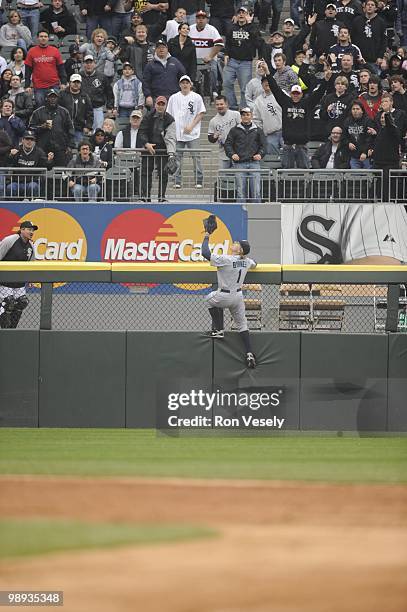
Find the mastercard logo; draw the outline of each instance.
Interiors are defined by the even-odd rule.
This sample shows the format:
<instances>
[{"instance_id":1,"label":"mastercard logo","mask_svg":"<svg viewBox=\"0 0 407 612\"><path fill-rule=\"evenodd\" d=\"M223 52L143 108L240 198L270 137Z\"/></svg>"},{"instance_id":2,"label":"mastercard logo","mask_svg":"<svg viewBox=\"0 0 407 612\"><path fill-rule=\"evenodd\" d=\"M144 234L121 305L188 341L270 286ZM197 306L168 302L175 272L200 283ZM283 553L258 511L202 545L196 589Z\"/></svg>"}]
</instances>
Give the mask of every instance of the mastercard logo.
<instances>
[{"instance_id":1,"label":"mastercard logo","mask_svg":"<svg viewBox=\"0 0 407 612\"><path fill-rule=\"evenodd\" d=\"M203 238L203 227L202 222L210 213L210 211L190 209L180 211L167 218L163 215L154 211L143 209L138 209L125 212L115 218L105 230L101 243L101 259L107 261L146 262L199 262L204 260L201 254L201 246ZM218 228L215 235L216 241L210 242L211 251L217 254L226 254L232 242L232 238L229 230L222 220L218 218Z\"/></svg>"}]
</instances>

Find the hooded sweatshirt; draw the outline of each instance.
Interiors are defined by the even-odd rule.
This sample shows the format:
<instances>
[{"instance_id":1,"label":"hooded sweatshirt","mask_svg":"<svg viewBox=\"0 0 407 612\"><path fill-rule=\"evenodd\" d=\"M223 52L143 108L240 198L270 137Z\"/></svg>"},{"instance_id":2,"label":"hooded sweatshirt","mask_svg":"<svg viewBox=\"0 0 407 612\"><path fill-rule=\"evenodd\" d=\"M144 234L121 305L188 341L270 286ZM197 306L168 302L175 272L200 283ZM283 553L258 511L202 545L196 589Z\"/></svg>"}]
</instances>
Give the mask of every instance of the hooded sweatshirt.
<instances>
[{"instance_id":1,"label":"hooded sweatshirt","mask_svg":"<svg viewBox=\"0 0 407 612\"><path fill-rule=\"evenodd\" d=\"M272 93L268 94L264 92L255 100L253 114L253 122L260 128L261 128L266 136L282 129L282 110Z\"/></svg>"},{"instance_id":2,"label":"hooded sweatshirt","mask_svg":"<svg viewBox=\"0 0 407 612\"><path fill-rule=\"evenodd\" d=\"M372 149L374 138L367 131L369 127L374 127L373 123L367 116L363 108L363 116L359 119L354 119L352 115L346 118L343 125L343 138L348 144L351 143L356 146L356 150L349 150L351 158L359 159L362 153L367 154L368 149Z\"/></svg>"}]
</instances>

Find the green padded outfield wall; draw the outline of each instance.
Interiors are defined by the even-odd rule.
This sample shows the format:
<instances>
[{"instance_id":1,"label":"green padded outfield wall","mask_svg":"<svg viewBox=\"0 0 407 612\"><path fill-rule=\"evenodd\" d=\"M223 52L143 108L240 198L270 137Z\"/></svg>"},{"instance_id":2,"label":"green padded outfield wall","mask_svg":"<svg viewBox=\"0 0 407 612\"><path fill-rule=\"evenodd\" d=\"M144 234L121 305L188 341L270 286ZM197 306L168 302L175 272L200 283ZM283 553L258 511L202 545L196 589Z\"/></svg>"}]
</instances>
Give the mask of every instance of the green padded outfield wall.
<instances>
[{"instance_id":1,"label":"green padded outfield wall","mask_svg":"<svg viewBox=\"0 0 407 612\"><path fill-rule=\"evenodd\" d=\"M39 331L33 330L15 330L1 329L0 334L0 426L19 427L38 427L38 383L39 361Z\"/></svg>"},{"instance_id":2,"label":"green padded outfield wall","mask_svg":"<svg viewBox=\"0 0 407 612\"><path fill-rule=\"evenodd\" d=\"M407 334L397 334L389 336L388 391L388 427L389 431L407 431Z\"/></svg>"},{"instance_id":3,"label":"green padded outfield wall","mask_svg":"<svg viewBox=\"0 0 407 612\"><path fill-rule=\"evenodd\" d=\"M387 378L388 356L388 336L384 334L377 335L349 334L331 334L303 333L301 347L301 387L300 430L316 430L385 431L387 426Z\"/></svg>"}]
</instances>

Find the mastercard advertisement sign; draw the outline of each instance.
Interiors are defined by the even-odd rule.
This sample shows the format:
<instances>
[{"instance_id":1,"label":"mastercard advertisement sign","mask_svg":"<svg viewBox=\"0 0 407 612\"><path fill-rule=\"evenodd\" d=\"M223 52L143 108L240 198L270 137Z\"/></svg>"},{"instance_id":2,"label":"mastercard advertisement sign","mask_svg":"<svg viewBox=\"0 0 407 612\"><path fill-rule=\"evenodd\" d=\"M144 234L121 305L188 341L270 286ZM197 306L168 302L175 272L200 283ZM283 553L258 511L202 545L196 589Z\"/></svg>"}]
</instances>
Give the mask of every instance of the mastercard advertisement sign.
<instances>
[{"instance_id":1,"label":"mastercard advertisement sign","mask_svg":"<svg viewBox=\"0 0 407 612\"><path fill-rule=\"evenodd\" d=\"M0 209L0 239L18 230L19 224L28 219L40 227L34 236L35 258L40 261L95 261L147 263L161 262L176 263L202 262L201 247L203 236L202 220L210 214L215 214L218 219L218 228L210 244L212 250L217 254L227 253L233 239L247 239L247 212L242 206L234 205L157 205L153 206L114 204L104 204L58 205L42 202L4 204Z\"/></svg>"}]
</instances>

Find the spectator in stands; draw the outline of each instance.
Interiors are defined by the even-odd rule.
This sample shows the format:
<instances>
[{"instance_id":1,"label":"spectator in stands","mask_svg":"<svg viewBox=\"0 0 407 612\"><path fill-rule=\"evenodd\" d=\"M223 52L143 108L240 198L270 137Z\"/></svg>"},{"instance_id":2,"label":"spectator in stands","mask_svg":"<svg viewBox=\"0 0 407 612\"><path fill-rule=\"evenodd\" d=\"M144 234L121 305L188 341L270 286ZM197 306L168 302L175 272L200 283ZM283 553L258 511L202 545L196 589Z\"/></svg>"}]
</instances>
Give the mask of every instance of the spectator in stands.
<instances>
[{"instance_id":1,"label":"spectator in stands","mask_svg":"<svg viewBox=\"0 0 407 612\"><path fill-rule=\"evenodd\" d=\"M190 27L186 22L179 25L179 32L177 36L171 38L168 48L170 55L178 59L185 68L186 74L188 74L193 82L195 82L197 78L197 56L196 49L189 35Z\"/></svg>"},{"instance_id":2,"label":"spectator in stands","mask_svg":"<svg viewBox=\"0 0 407 612\"><path fill-rule=\"evenodd\" d=\"M112 145L112 147L114 146L116 135L116 126L115 121L111 118L105 118L102 125L102 128L105 134L105 138L108 143Z\"/></svg>"},{"instance_id":3,"label":"spectator in stands","mask_svg":"<svg viewBox=\"0 0 407 612\"><path fill-rule=\"evenodd\" d=\"M262 60L259 60L256 65L256 73L255 77L250 80L246 87L245 96L246 102L248 107L253 111L254 107L254 103L257 97L263 93L262 81L262 77L265 76L265 69L264 71Z\"/></svg>"},{"instance_id":4,"label":"spectator in stands","mask_svg":"<svg viewBox=\"0 0 407 612\"><path fill-rule=\"evenodd\" d=\"M386 45L386 39L385 35L386 25L382 18L377 13L377 4L376 0L366 0L363 6L364 15L355 17L352 23L351 34L353 43L359 47L362 55L371 71L376 74L380 74L380 65L384 56Z\"/></svg>"},{"instance_id":5,"label":"spectator in stands","mask_svg":"<svg viewBox=\"0 0 407 612\"><path fill-rule=\"evenodd\" d=\"M131 4L125 0L109 0L108 3L112 10L111 15L111 33L114 37L118 38L124 30L130 26L131 20Z\"/></svg>"},{"instance_id":6,"label":"spectator in stands","mask_svg":"<svg viewBox=\"0 0 407 612\"><path fill-rule=\"evenodd\" d=\"M111 32L111 12L107 0L79 0L80 15L86 19L86 35L89 41L93 33L97 28L101 28L108 32Z\"/></svg>"},{"instance_id":7,"label":"spectator in stands","mask_svg":"<svg viewBox=\"0 0 407 612\"><path fill-rule=\"evenodd\" d=\"M5 59L1 54L0 57L0 74L2 73L7 66L7 63Z\"/></svg>"},{"instance_id":8,"label":"spectator in stands","mask_svg":"<svg viewBox=\"0 0 407 612\"><path fill-rule=\"evenodd\" d=\"M383 200L386 201L389 196L389 170L400 168L401 158L401 149L403 142L403 134L396 122L392 112L392 94L385 92L382 98L382 109L378 114L375 121L374 133L375 137L373 149L369 151L373 162L373 168L383 170Z\"/></svg>"},{"instance_id":9,"label":"spectator in stands","mask_svg":"<svg viewBox=\"0 0 407 612\"><path fill-rule=\"evenodd\" d=\"M76 43L72 43L69 47L69 52L70 56L65 62L65 69L68 81L73 74L79 74L82 69L82 56L79 49L79 45Z\"/></svg>"},{"instance_id":10,"label":"spectator in stands","mask_svg":"<svg viewBox=\"0 0 407 612\"><path fill-rule=\"evenodd\" d=\"M232 19L235 14L235 5L234 0L222 0L222 2L213 1L206 3L210 5L210 19L209 23L214 26L221 35L226 36L230 31L232 27Z\"/></svg>"},{"instance_id":11,"label":"spectator in stands","mask_svg":"<svg viewBox=\"0 0 407 612\"><path fill-rule=\"evenodd\" d=\"M265 63L266 69L271 91L274 95L277 102L282 107L282 134L284 143L283 147L282 162L282 168L309 168L309 160L307 147L308 137L308 122L316 105L325 93L327 81L331 78L331 74L330 68L326 67L324 79L316 90L304 98L301 86L297 85L293 86L289 96L280 90L274 78L271 77L268 67Z\"/></svg>"},{"instance_id":12,"label":"spectator in stands","mask_svg":"<svg viewBox=\"0 0 407 612\"><path fill-rule=\"evenodd\" d=\"M347 26L342 25L339 29L339 31L336 44L330 47L329 54L332 64L337 64L341 67L341 61L344 54L350 54L353 58L353 65L364 63L364 59L361 54L360 48L350 42L350 32Z\"/></svg>"},{"instance_id":13,"label":"spectator in stands","mask_svg":"<svg viewBox=\"0 0 407 612\"><path fill-rule=\"evenodd\" d=\"M349 83L346 77L340 76L335 79L335 92L326 94L321 102L321 112L320 114L321 120L325 122L327 134L329 134L334 126L338 126L342 127L350 109L351 102L355 99L355 95L353 92L349 93L348 88Z\"/></svg>"},{"instance_id":14,"label":"spectator in stands","mask_svg":"<svg viewBox=\"0 0 407 612\"><path fill-rule=\"evenodd\" d=\"M36 144L36 137L34 131L28 130L24 132L21 145L10 150L9 166L25 170L24 174L12 174L11 182L7 185L6 190L7 196L26 198L35 198L41 195L40 184L41 186L41 179L39 174L28 175L28 172L36 168L51 168L53 164L54 154L50 151L47 156L44 151Z\"/></svg>"},{"instance_id":15,"label":"spectator in stands","mask_svg":"<svg viewBox=\"0 0 407 612\"><path fill-rule=\"evenodd\" d=\"M42 106L50 89L64 89L66 85L66 76L63 59L58 49L53 46L49 45L49 37L48 32L41 30L38 34L38 45L30 48L25 61L26 68L25 75L25 85L27 93L32 93L31 84L31 79L34 90L34 95L37 107Z\"/></svg>"},{"instance_id":16,"label":"spectator in stands","mask_svg":"<svg viewBox=\"0 0 407 612\"><path fill-rule=\"evenodd\" d=\"M312 168L344 169L349 167L349 153L347 144L343 137L342 128L339 126L334 126L331 131L327 142L321 145L313 154L311 160L311 164Z\"/></svg>"},{"instance_id":17,"label":"spectator in stands","mask_svg":"<svg viewBox=\"0 0 407 612\"><path fill-rule=\"evenodd\" d=\"M116 77L117 71L118 61L121 50L118 46L117 39L113 36L108 36L106 43L106 48L112 53L106 59L103 71L104 75L108 77L110 83L113 83L114 78Z\"/></svg>"},{"instance_id":18,"label":"spectator in stands","mask_svg":"<svg viewBox=\"0 0 407 612\"><path fill-rule=\"evenodd\" d=\"M7 67L11 69L14 74L20 75L23 80L25 79L25 65L24 61L27 53L22 47L16 46L18 47L13 48L10 55L11 59L7 66Z\"/></svg>"},{"instance_id":19,"label":"spectator in stands","mask_svg":"<svg viewBox=\"0 0 407 612\"><path fill-rule=\"evenodd\" d=\"M37 35L40 29L40 8L42 7L42 3L37 0L18 0L17 7L22 20L23 25L27 26L31 33L32 40Z\"/></svg>"},{"instance_id":20,"label":"spectator in stands","mask_svg":"<svg viewBox=\"0 0 407 612\"><path fill-rule=\"evenodd\" d=\"M216 99L215 103L217 114L210 120L208 128L208 138L209 142L218 144L219 150L219 165L220 169L227 169L231 168L233 163L231 159L227 156L224 148L225 142L230 131L234 127L240 124L241 120L241 116L238 111L230 110L225 96L221 95Z\"/></svg>"},{"instance_id":21,"label":"spectator in stands","mask_svg":"<svg viewBox=\"0 0 407 612\"><path fill-rule=\"evenodd\" d=\"M4 98L7 97L11 86L11 79L13 75L11 70L7 67L2 73L0 79L0 98Z\"/></svg>"},{"instance_id":22,"label":"spectator in stands","mask_svg":"<svg viewBox=\"0 0 407 612\"><path fill-rule=\"evenodd\" d=\"M10 161L9 156L11 149L11 141L6 131L0 128L0 169L8 166ZM5 175L0 173L0 198L4 199L5 193Z\"/></svg>"},{"instance_id":23,"label":"spectator in stands","mask_svg":"<svg viewBox=\"0 0 407 612\"><path fill-rule=\"evenodd\" d=\"M75 135L73 122L66 108L62 107L59 103L59 92L51 89L47 94L46 103L34 111L31 117L29 127L36 133L38 144L45 153L53 152L56 166L66 166L71 157L71 151L75 146Z\"/></svg>"},{"instance_id":24,"label":"spectator in stands","mask_svg":"<svg viewBox=\"0 0 407 612\"><path fill-rule=\"evenodd\" d=\"M12 75L10 83L11 86L7 95L7 99L12 101L14 104L14 110L15 116L19 118L27 125L30 117L33 111L33 100L31 95L25 93L20 75Z\"/></svg>"},{"instance_id":25,"label":"spectator in stands","mask_svg":"<svg viewBox=\"0 0 407 612\"><path fill-rule=\"evenodd\" d=\"M208 23L208 16L206 12L201 10L196 13L196 23L191 26L190 31L190 36L196 50L196 55L198 62L203 61L206 65L210 67L210 79L211 91L215 92L217 88L218 72L218 65L216 57L219 52L224 48L223 40L216 28Z\"/></svg>"},{"instance_id":26,"label":"spectator in stands","mask_svg":"<svg viewBox=\"0 0 407 612\"><path fill-rule=\"evenodd\" d=\"M291 65L294 61L295 55L298 50L303 50L303 46L312 26L313 26L317 18L316 12L315 14L308 16L307 20L301 28L300 32L295 33L294 25L294 20L290 18L284 19L282 31L284 36L282 51L286 56L288 65Z\"/></svg>"},{"instance_id":27,"label":"spectator in stands","mask_svg":"<svg viewBox=\"0 0 407 612\"><path fill-rule=\"evenodd\" d=\"M261 129L255 126L252 120L252 111L247 107L240 110L241 118L241 123L230 130L225 143L225 151L227 155L233 162L232 167L236 169L236 200L240 203L244 203L250 199L251 202L261 202L261 186L260 163L266 152L266 146L265 137Z\"/></svg>"},{"instance_id":28,"label":"spectator in stands","mask_svg":"<svg viewBox=\"0 0 407 612\"><path fill-rule=\"evenodd\" d=\"M195 16L197 11L205 9L205 0L171 0L171 9L173 13L177 8L181 7L185 8L186 12L186 20L189 25L193 25L195 22Z\"/></svg>"},{"instance_id":29,"label":"spectator in stands","mask_svg":"<svg viewBox=\"0 0 407 612\"><path fill-rule=\"evenodd\" d=\"M161 39L157 43L154 59L146 65L143 75L143 92L145 96L145 105L150 108L153 107L153 99L160 95L168 98L179 90L179 79L185 72L184 66L175 58L169 54L167 42Z\"/></svg>"},{"instance_id":30,"label":"spectator in stands","mask_svg":"<svg viewBox=\"0 0 407 612\"><path fill-rule=\"evenodd\" d=\"M350 29L351 29L353 21L355 17L363 15L361 3L357 0L336 0L336 13L337 19Z\"/></svg>"},{"instance_id":31,"label":"spectator in stands","mask_svg":"<svg viewBox=\"0 0 407 612\"><path fill-rule=\"evenodd\" d=\"M97 174L93 175L87 170L107 167L106 163L100 161L100 159L92 153L89 142L84 141L79 144L79 151L75 158L70 161L69 168L82 169L81 173L72 174L69 179L68 185L72 192L75 201L82 201L84 196L90 201L96 201L101 191L101 187L98 181Z\"/></svg>"},{"instance_id":32,"label":"spectator in stands","mask_svg":"<svg viewBox=\"0 0 407 612\"><path fill-rule=\"evenodd\" d=\"M159 96L156 100L154 109L144 117L141 123L139 134L140 136L140 145L146 149L147 154L142 156L141 185L141 195L143 200L151 201L151 194L153 171L155 166L158 174L158 202L166 201L165 197L168 180L167 164L169 156L175 157L177 143L176 136L176 130L174 118L166 111L167 101L163 96Z\"/></svg>"},{"instance_id":33,"label":"spectator in stands","mask_svg":"<svg viewBox=\"0 0 407 612\"><path fill-rule=\"evenodd\" d=\"M371 71L367 68L362 68L359 73L359 94L363 93L368 92L368 84L372 75Z\"/></svg>"},{"instance_id":34,"label":"spectator in stands","mask_svg":"<svg viewBox=\"0 0 407 612\"><path fill-rule=\"evenodd\" d=\"M274 72L276 68L274 60L275 55L280 54L283 52L284 37L281 31L272 32L268 43L263 45L261 51L259 51L259 56L261 56L267 61L270 71Z\"/></svg>"},{"instance_id":35,"label":"spectator in stands","mask_svg":"<svg viewBox=\"0 0 407 612\"><path fill-rule=\"evenodd\" d=\"M269 155L280 155L280 149L283 145L282 132L282 110L271 91L267 76L264 76L261 81L263 90L263 93L255 100L253 114L253 123L262 130L266 139L266 153Z\"/></svg>"},{"instance_id":36,"label":"spectator in stands","mask_svg":"<svg viewBox=\"0 0 407 612\"><path fill-rule=\"evenodd\" d=\"M148 41L148 31L147 26L143 24L139 24L135 29L135 40L131 37L126 37L123 42L123 47L120 56L122 62L129 61L133 67L136 75L139 80L142 80L145 66L154 59L155 51L155 44ZM134 40L131 43L127 42L129 40Z\"/></svg>"},{"instance_id":37,"label":"spectator in stands","mask_svg":"<svg viewBox=\"0 0 407 612\"><path fill-rule=\"evenodd\" d=\"M107 138L105 133L103 129L98 128L90 138L91 147L95 157L106 164L106 168L111 168L113 164L113 146L111 140Z\"/></svg>"},{"instance_id":38,"label":"spectator in stands","mask_svg":"<svg viewBox=\"0 0 407 612\"><path fill-rule=\"evenodd\" d=\"M394 54L390 56L388 61L388 65L386 69L382 70L380 77L382 81L386 78L387 82L386 84L382 83L383 87L389 86L388 79L394 75L402 76L406 79L407 73L402 67L403 59L400 55Z\"/></svg>"},{"instance_id":39,"label":"spectator in stands","mask_svg":"<svg viewBox=\"0 0 407 612\"><path fill-rule=\"evenodd\" d=\"M202 97L198 94L192 91L192 81L188 75L183 75L179 81L181 90L171 96L168 102L167 112L175 119L177 146L178 169L175 175L175 188L180 190L182 178L182 166L183 150L188 149L192 151L192 156L194 169L195 187L199 190L203 185L203 175L200 154L193 153L195 149L199 148L199 142L201 127L201 122L206 110Z\"/></svg>"},{"instance_id":40,"label":"spectator in stands","mask_svg":"<svg viewBox=\"0 0 407 612\"><path fill-rule=\"evenodd\" d=\"M279 53L274 56L274 61L276 68L274 75L274 79L281 90L289 94L293 85L297 85L299 81L297 75L290 67L286 65L286 57L283 53Z\"/></svg>"},{"instance_id":41,"label":"spectator in stands","mask_svg":"<svg viewBox=\"0 0 407 612\"><path fill-rule=\"evenodd\" d=\"M396 29L397 33L399 37L399 44L403 47L407 45L407 0L397 0L397 6Z\"/></svg>"},{"instance_id":42,"label":"spectator in stands","mask_svg":"<svg viewBox=\"0 0 407 612\"><path fill-rule=\"evenodd\" d=\"M179 26L182 24L187 23L186 18L186 11L183 7L179 7L175 12L174 19L166 21L166 26L162 33L162 35L168 42L179 34Z\"/></svg>"},{"instance_id":43,"label":"spectator in stands","mask_svg":"<svg viewBox=\"0 0 407 612\"><path fill-rule=\"evenodd\" d=\"M304 81L299 77L299 73L302 65L306 57L306 53L304 50L300 49L295 52L295 58L294 62L291 66L292 70L297 74L298 78L298 83L301 87L301 88L304 93L308 91L308 87Z\"/></svg>"},{"instance_id":44,"label":"spectator in stands","mask_svg":"<svg viewBox=\"0 0 407 612\"><path fill-rule=\"evenodd\" d=\"M393 95L393 104L394 108L402 110L407 113L407 100L406 81L402 76L396 75L389 78L391 88L391 92Z\"/></svg>"},{"instance_id":45,"label":"spectator in stands","mask_svg":"<svg viewBox=\"0 0 407 612\"><path fill-rule=\"evenodd\" d=\"M337 43L337 38L341 24L336 15L336 7L334 3L328 3L325 8L325 19L316 22L313 26L310 38L310 45L317 57L327 54L330 48Z\"/></svg>"},{"instance_id":46,"label":"spectator in stands","mask_svg":"<svg viewBox=\"0 0 407 612\"><path fill-rule=\"evenodd\" d=\"M161 33L165 27L167 19L167 12L169 7L169 3L158 0L150 0L147 2L144 0L134 0L134 9L142 15L143 21L148 27L151 41L156 42L161 37Z\"/></svg>"},{"instance_id":47,"label":"spectator in stands","mask_svg":"<svg viewBox=\"0 0 407 612\"><path fill-rule=\"evenodd\" d=\"M82 91L88 95L92 103L94 119L93 122L93 129L101 127L104 119L104 106L108 111L112 111L114 106L114 98L112 88L106 76L96 70L96 63L92 55L87 55L84 57L83 70L80 74L82 77Z\"/></svg>"},{"instance_id":48,"label":"spectator in stands","mask_svg":"<svg viewBox=\"0 0 407 612\"><path fill-rule=\"evenodd\" d=\"M31 33L28 27L22 24L21 18L19 12L16 10L10 10L8 17L8 22L0 27L0 46L17 47L22 47L26 52L28 47L32 45L32 40Z\"/></svg>"},{"instance_id":49,"label":"spectator in stands","mask_svg":"<svg viewBox=\"0 0 407 612\"><path fill-rule=\"evenodd\" d=\"M136 41L136 30L137 26L143 24L148 31L148 27L143 23L143 19L141 14L135 11L131 15L130 26L123 31L119 37L119 41L121 46L123 46L123 43L132 44Z\"/></svg>"},{"instance_id":50,"label":"spectator in stands","mask_svg":"<svg viewBox=\"0 0 407 612\"><path fill-rule=\"evenodd\" d=\"M373 137L368 130L373 127L373 122L367 117L362 103L358 100L353 100L351 107L351 115L345 119L343 127L344 137L348 147L350 155L350 168L355 169L359 169L363 168L367 169L371 169L371 161L368 152L373 146Z\"/></svg>"},{"instance_id":51,"label":"spectator in stands","mask_svg":"<svg viewBox=\"0 0 407 612\"><path fill-rule=\"evenodd\" d=\"M106 60L114 61L115 57L106 45L108 37L107 33L103 28L98 28L93 31L90 42L85 43L80 46L80 51L84 56L91 55L94 59L96 63L95 67L98 72L104 73Z\"/></svg>"},{"instance_id":52,"label":"spectator in stands","mask_svg":"<svg viewBox=\"0 0 407 612\"><path fill-rule=\"evenodd\" d=\"M260 33L264 34L266 32L271 9L272 9L272 19L270 27L270 32L277 31L279 23L283 5L283 0L258 0L257 7L258 18L259 20Z\"/></svg>"},{"instance_id":53,"label":"spectator in stands","mask_svg":"<svg viewBox=\"0 0 407 612\"><path fill-rule=\"evenodd\" d=\"M348 86L349 92L353 93L356 98L359 92L359 73L353 69L354 61L352 54L348 53L343 53L339 62L333 61L331 65L332 69L332 78L328 86L328 92L331 92L334 88L334 84L337 77L345 77L348 81L349 85Z\"/></svg>"},{"instance_id":54,"label":"spectator in stands","mask_svg":"<svg viewBox=\"0 0 407 612\"><path fill-rule=\"evenodd\" d=\"M117 148L130 148L132 149L141 148L140 142L139 131L143 114L141 110L136 109L132 111L129 121L129 125L125 128L117 133L115 140L114 147Z\"/></svg>"},{"instance_id":55,"label":"spectator in stands","mask_svg":"<svg viewBox=\"0 0 407 612\"><path fill-rule=\"evenodd\" d=\"M82 76L79 74L73 74L70 78L69 86L65 91L61 93L59 100L59 104L67 110L73 123L75 134L75 141L76 147L87 136L91 135L93 123L93 110L92 103L88 95L82 92Z\"/></svg>"},{"instance_id":56,"label":"spectator in stands","mask_svg":"<svg viewBox=\"0 0 407 612\"><path fill-rule=\"evenodd\" d=\"M382 89L381 82L378 76L374 75L371 75L368 84L368 91L361 94L358 99L361 101L366 113L369 118L373 120L379 110L381 102L382 96Z\"/></svg>"},{"instance_id":57,"label":"spectator in stands","mask_svg":"<svg viewBox=\"0 0 407 612\"><path fill-rule=\"evenodd\" d=\"M16 148L18 146L20 139L26 128L26 125L23 120L16 116L14 112L15 108L14 101L5 98L0 104L0 110L1 114L0 119L0 129L4 130L8 135L11 141L12 147Z\"/></svg>"},{"instance_id":58,"label":"spectator in stands","mask_svg":"<svg viewBox=\"0 0 407 612\"><path fill-rule=\"evenodd\" d=\"M54 34L59 40L68 35L76 34L77 30L76 22L74 17L64 4L63 0L51 0L51 5L40 13L40 20L43 26L50 34Z\"/></svg>"},{"instance_id":59,"label":"spectator in stands","mask_svg":"<svg viewBox=\"0 0 407 612\"><path fill-rule=\"evenodd\" d=\"M124 62L122 69L122 77L116 81L113 87L114 103L114 114L116 114L120 117L129 117L132 111L136 108L142 109L144 105L144 95L142 89L142 85L138 78L134 74L133 66L128 62Z\"/></svg>"},{"instance_id":60,"label":"spectator in stands","mask_svg":"<svg viewBox=\"0 0 407 612\"><path fill-rule=\"evenodd\" d=\"M395 49L395 27L397 15L397 5L396 0L379 0L377 6L378 14L383 20L385 24L386 42L386 47L390 49Z\"/></svg>"},{"instance_id":61,"label":"spectator in stands","mask_svg":"<svg viewBox=\"0 0 407 612\"><path fill-rule=\"evenodd\" d=\"M263 42L258 33L258 31L252 24L248 22L248 10L242 6L237 13L237 18L226 38L224 63L225 61L225 66L223 77L224 91L231 109L238 110L238 105L234 88L236 80L238 80L241 92L240 107L246 107L245 92L246 87L252 76L252 62L258 50L262 48Z\"/></svg>"}]
</instances>

